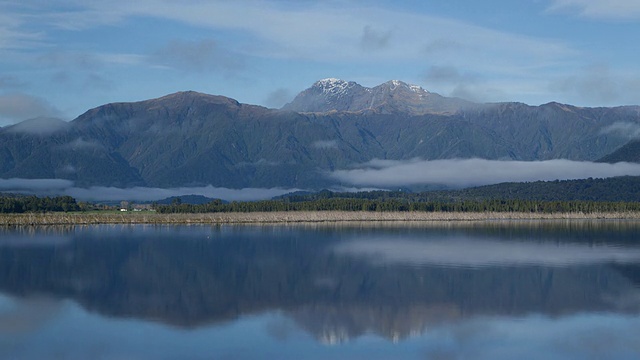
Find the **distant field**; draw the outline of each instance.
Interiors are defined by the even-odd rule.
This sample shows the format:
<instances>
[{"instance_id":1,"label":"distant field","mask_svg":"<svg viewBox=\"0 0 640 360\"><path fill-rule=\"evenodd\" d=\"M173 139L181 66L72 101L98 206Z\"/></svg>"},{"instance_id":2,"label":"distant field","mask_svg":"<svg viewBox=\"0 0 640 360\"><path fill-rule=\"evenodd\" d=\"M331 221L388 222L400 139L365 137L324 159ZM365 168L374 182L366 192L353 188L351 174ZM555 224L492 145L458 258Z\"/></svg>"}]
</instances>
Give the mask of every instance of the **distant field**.
<instances>
[{"instance_id":1,"label":"distant field","mask_svg":"<svg viewBox=\"0 0 640 360\"><path fill-rule=\"evenodd\" d=\"M229 213L181 214L159 214L151 212L130 212L126 213L112 212L60 213L0 214L0 226L25 225L57 225L110 224L238 224L328 222L387 221L468 221L511 219L518 220L535 219L640 219L640 212L582 213L551 213L495 212L355 212L333 211L297 211L295 212L263 212Z\"/></svg>"}]
</instances>

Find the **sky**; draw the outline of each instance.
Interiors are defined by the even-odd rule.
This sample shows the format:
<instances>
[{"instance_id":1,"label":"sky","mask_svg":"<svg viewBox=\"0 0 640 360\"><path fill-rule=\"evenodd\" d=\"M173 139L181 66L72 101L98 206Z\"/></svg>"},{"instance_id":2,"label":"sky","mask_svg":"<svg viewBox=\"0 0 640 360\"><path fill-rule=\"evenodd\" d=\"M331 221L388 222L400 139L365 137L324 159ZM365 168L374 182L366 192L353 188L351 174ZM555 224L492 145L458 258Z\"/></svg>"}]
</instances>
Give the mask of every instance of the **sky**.
<instances>
[{"instance_id":1,"label":"sky","mask_svg":"<svg viewBox=\"0 0 640 360\"><path fill-rule=\"evenodd\" d=\"M610 106L640 104L640 64L637 60L640 25L640 2L636 0L486 0L435 1L337 0L239 0L235 1L171 0L0 0L0 127L43 115L70 121L90 108L113 102L139 101L188 90L231 97L241 102L277 108L292 100L295 95L320 79L334 77L357 82L370 88L393 78L421 86L426 90L479 102L516 101L537 105L553 101L582 106Z\"/></svg>"}]
</instances>

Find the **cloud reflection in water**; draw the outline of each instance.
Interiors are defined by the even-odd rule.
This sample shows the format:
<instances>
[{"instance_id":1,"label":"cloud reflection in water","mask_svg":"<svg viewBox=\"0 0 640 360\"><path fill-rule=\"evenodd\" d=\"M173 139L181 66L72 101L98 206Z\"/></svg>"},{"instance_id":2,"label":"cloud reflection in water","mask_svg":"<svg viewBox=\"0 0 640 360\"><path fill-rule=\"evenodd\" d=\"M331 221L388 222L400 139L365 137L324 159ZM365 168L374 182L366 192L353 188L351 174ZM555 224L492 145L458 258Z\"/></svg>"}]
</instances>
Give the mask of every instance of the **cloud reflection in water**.
<instances>
[{"instance_id":1,"label":"cloud reflection in water","mask_svg":"<svg viewBox=\"0 0 640 360\"><path fill-rule=\"evenodd\" d=\"M570 243L559 244L555 243L515 242L508 242L495 240L475 239L463 237L433 240L389 238L358 239L338 244L331 249L338 254L366 258L375 263L386 264L401 264L422 266L429 265L460 267L517 266L544 266L557 267L611 262L626 264L640 262L640 248L634 248L605 245L589 245Z\"/></svg>"}]
</instances>

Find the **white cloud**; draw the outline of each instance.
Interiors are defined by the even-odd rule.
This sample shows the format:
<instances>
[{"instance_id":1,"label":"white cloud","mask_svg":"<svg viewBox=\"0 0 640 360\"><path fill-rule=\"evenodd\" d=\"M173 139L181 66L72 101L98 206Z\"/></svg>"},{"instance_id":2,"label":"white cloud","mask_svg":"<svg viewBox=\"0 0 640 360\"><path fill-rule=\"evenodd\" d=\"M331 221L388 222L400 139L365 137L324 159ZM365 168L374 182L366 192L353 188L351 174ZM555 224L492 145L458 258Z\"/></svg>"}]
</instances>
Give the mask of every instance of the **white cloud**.
<instances>
[{"instance_id":1,"label":"white cloud","mask_svg":"<svg viewBox=\"0 0 640 360\"><path fill-rule=\"evenodd\" d=\"M618 122L603 128L600 133L607 134L614 134L626 138L631 139L635 139L640 138L640 124L636 123L626 122Z\"/></svg>"},{"instance_id":2,"label":"white cloud","mask_svg":"<svg viewBox=\"0 0 640 360\"><path fill-rule=\"evenodd\" d=\"M18 12L14 11L14 9L0 2L0 50L11 49L20 49L29 48L38 44L39 44L43 36L40 32L33 30L25 30L24 27L28 23L27 19Z\"/></svg>"},{"instance_id":3,"label":"white cloud","mask_svg":"<svg viewBox=\"0 0 640 360\"><path fill-rule=\"evenodd\" d=\"M563 159L543 161L509 161L487 160L475 158L471 159L428 160L414 159L405 161L375 160L362 164L358 168L338 170L328 174L330 177L345 183L357 186L374 186L381 187L441 184L458 187L484 185L505 182L521 182L541 180L556 180L594 178L603 178L627 175L640 176L640 164L630 163L621 163L613 164L572 161Z\"/></svg>"},{"instance_id":4,"label":"white cloud","mask_svg":"<svg viewBox=\"0 0 640 360\"><path fill-rule=\"evenodd\" d=\"M24 179L14 178L12 179L0 179L0 191L23 193L33 193L44 196L68 195L82 201L118 201L122 200L141 201L154 201L174 196L193 195L200 195L212 198L217 198L229 201L248 201L268 199L291 192L300 191L300 189L268 188L252 188L234 189L209 186L199 187L158 188L140 187L127 188L101 187L80 188L75 186L73 181L61 179Z\"/></svg>"},{"instance_id":5,"label":"white cloud","mask_svg":"<svg viewBox=\"0 0 640 360\"><path fill-rule=\"evenodd\" d=\"M524 242L489 240L473 238L450 238L424 241L426 240L399 238L381 239L368 239L358 239L340 243L332 249L335 253L350 256L363 257L379 264L398 264L427 266L431 265L469 267L508 266L548 266L559 267L590 264L607 263L637 263L640 259L640 248L622 248L613 246Z\"/></svg>"},{"instance_id":6,"label":"white cloud","mask_svg":"<svg viewBox=\"0 0 640 360\"><path fill-rule=\"evenodd\" d=\"M592 18L607 19L626 19L628 20L640 18L640 3L636 0L553 0L548 9L552 12L564 12L575 13L581 16Z\"/></svg>"}]
</instances>

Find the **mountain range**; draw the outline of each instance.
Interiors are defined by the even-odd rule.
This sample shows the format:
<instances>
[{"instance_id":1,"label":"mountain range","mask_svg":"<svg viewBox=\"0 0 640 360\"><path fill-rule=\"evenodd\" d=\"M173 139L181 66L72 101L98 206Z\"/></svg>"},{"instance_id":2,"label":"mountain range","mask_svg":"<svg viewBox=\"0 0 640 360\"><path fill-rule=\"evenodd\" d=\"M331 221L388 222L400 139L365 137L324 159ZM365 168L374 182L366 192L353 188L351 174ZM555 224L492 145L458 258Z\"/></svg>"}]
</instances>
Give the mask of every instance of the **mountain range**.
<instances>
[{"instance_id":1,"label":"mountain range","mask_svg":"<svg viewBox=\"0 0 640 360\"><path fill-rule=\"evenodd\" d=\"M338 79L323 79L299 94L280 110L240 103L230 98L187 91L139 102L106 104L90 110L69 122L53 119L37 118L0 129L0 178L57 179L71 180L78 186L148 187L213 186L234 188L257 187L320 188L340 185L328 173L378 159L389 160L475 158L503 160L536 160L563 159L593 161L639 161L638 152L623 150L630 138L616 130L640 125L640 107L587 108L555 103L533 106L515 102L478 104L455 98L448 98L396 80L370 88Z\"/></svg>"}]
</instances>

